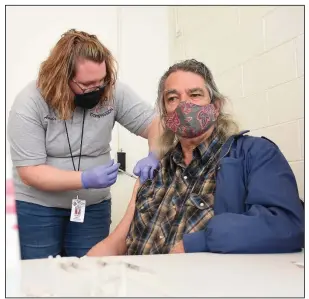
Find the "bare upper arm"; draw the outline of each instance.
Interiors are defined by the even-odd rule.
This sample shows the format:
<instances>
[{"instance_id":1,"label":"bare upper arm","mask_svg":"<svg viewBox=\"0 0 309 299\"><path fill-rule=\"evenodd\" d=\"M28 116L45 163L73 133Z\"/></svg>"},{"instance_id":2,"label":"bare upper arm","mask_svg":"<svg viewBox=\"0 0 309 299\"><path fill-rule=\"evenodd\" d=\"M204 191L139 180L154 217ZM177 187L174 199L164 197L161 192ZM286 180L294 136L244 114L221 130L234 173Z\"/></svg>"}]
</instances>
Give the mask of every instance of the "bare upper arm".
<instances>
[{"instance_id":1,"label":"bare upper arm","mask_svg":"<svg viewBox=\"0 0 309 299\"><path fill-rule=\"evenodd\" d=\"M136 201L137 193L140 186L140 180L138 179L135 184L133 190L130 202L129 203L125 214L120 222L117 226L115 230L121 230L122 232L126 231L125 238L128 232L132 221L134 216Z\"/></svg>"},{"instance_id":2,"label":"bare upper arm","mask_svg":"<svg viewBox=\"0 0 309 299\"><path fill-rule=\"evenodd\" d=\"M135 184L133 190L132 195L125 214L113 232L105 239L94 246L87 254L87 256L101 256L118 255L122 255L126 253L127 249L126 242L126 238L128 234L130 227L132 221L134 216L136 198L140 183L139 178Z\"/></svg>"}]
</instances>

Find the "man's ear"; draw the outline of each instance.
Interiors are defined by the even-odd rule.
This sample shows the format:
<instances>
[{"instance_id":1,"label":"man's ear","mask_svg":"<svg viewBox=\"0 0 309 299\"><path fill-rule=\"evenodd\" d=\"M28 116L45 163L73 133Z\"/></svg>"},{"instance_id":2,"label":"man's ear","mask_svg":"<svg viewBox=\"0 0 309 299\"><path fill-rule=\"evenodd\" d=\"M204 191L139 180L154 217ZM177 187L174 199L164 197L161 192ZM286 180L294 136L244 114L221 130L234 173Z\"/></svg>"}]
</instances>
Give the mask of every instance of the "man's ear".
<instances>
[{"instance_id":1,"label":"man's ear","mask_svg":"<svg viewBox=\"0 0 309 299\"><path fill-rule=\"evenodd\" d=\"M216 113L215 112L216 117L218 117L221 111L222 105L220 101L218 100L214 100L213 103L214 104Z\"/></svg>"}]
</instances>

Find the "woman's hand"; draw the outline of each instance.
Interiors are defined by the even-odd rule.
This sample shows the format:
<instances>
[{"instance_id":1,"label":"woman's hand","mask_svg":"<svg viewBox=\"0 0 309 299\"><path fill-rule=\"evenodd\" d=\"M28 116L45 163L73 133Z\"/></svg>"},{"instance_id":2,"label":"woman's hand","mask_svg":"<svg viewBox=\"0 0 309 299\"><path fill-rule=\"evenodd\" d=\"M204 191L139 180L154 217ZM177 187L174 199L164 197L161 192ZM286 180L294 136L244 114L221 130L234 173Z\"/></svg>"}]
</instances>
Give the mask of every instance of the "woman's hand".
<instances>
[{"instance_id":1,"label":"woman's hand","mask_svg":"<svg viewBox=\"0 0 309 299\"><path fill-rule=\"evenodd\" d=\"M93 188L97 189L110 187L112 185L116 182L118 173L119 163L114 163L114 160L111 160L111 161L104 165L102 165L83 171L81 177L83 188L87 189L89 188Z\"/></svg>"},{"instance_id":2,"label":"woman's hand","mask_svg":"<svg viewBox=\"0 0 309 299\"><path fill-rule=\"evenodd\" d=\"M150 179L153 179L154 174L154 170L156 170L159 166L159 161L156 157L154 153L150 152L148 156L145 158L144 158L137 162L136 166L134 168L133 173L140 178L142 185L146 180Z\"/></svg>"}]
</instances>

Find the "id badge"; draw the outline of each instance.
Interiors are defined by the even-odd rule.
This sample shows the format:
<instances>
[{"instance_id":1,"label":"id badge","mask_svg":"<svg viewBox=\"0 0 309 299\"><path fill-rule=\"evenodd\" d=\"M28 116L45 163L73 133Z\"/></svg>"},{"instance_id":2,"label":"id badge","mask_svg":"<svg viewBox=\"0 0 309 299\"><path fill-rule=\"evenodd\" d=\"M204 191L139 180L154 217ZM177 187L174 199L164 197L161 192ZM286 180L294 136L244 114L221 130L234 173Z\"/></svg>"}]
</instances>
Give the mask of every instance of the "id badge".
<instances>
[{"instance_id":1,"label":"id badge","mask_svg":"<svg viewBox=\"0 0 309 299\"><path fill-rule=\"evenodd\" d=\"M86 205L86 201L84 200L79 199L78 196L76 198L72 200L72 204L70 221L75 222L83 223L84 222L85 210Z\"/></svg>"}]
</instances>

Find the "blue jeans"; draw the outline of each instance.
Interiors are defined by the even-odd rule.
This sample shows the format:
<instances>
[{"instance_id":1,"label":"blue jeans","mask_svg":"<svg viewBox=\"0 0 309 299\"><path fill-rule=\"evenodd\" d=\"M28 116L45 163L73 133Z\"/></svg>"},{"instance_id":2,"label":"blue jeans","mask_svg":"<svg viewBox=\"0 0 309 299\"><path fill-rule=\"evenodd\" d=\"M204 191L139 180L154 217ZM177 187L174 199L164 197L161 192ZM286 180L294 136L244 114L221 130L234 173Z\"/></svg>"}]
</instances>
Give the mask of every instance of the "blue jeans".
<instances>
[{"instance_id":1,"label":"blue jeans","mask_svg":"<svg viewBox=\"0 0 309 299\"><path fill-rule=\"evenodd\" d=\"M56 255L67 256L73 256L80 257L85 255L94 245L108 236L111 222L111 200L105 200L98 204L91 205L86 207L84 223L70 222L70 216L71 210L67 209L45 207L39 205L21 201L16 201L17 214L20 240L21 254L21 259L33 259L46 258L51 255L55 257Z\"/></svg>"}]
</instances>

